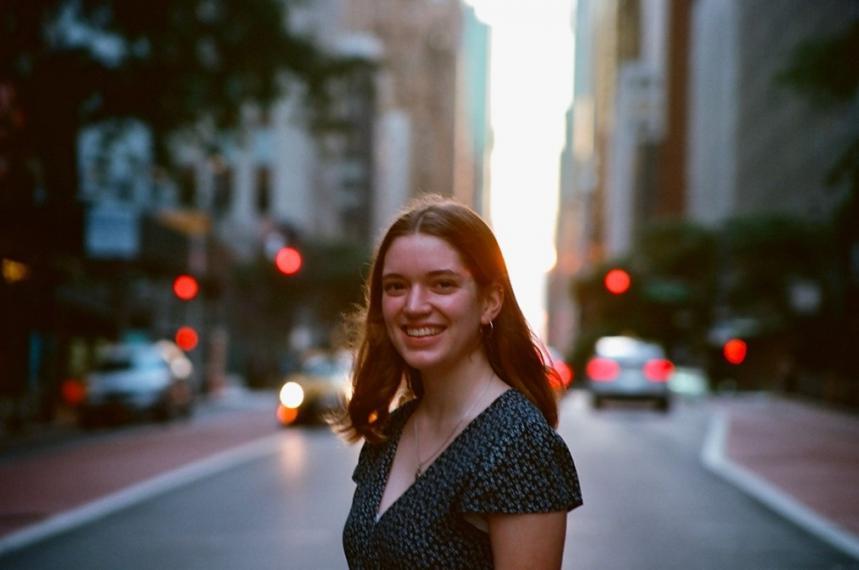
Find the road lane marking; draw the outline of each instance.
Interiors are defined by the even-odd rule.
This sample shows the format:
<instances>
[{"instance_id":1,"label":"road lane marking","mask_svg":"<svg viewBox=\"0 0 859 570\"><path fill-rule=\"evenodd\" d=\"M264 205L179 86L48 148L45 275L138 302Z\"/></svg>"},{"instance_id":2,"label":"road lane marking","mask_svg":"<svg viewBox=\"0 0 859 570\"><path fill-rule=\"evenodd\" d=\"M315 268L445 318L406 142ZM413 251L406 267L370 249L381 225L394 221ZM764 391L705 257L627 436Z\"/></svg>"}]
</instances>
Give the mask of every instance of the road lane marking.
<instances>
[{"instance_id":1,"label":"road lane marking","mask_svg":"<svg viewBox=\"0 0 859 570\"><path fill-rule=\"evenodd\" d=\"M0 538L0 556L28 546L91 522L159 495L250 461L276 452L283 443L284 434L277 433L215 454L146 480L76 508L56 514L43 521Z\"/></svg>"},{"instance_id":2,"label":"road lane marking","mask_svg":"<svg viewBox=\"0 0 859 570\"><path fill-rule=\"evenodd\" d=\"M816 513L761 477L729 459L725 452L725 447L729 426L729 419L726 413L719 413L714 415L710 422L705 442L701 452L701 461L709 469L766 505L779 514L841 551L859 560L859 539L838 525Z\"/></svg>"}]
</instances>

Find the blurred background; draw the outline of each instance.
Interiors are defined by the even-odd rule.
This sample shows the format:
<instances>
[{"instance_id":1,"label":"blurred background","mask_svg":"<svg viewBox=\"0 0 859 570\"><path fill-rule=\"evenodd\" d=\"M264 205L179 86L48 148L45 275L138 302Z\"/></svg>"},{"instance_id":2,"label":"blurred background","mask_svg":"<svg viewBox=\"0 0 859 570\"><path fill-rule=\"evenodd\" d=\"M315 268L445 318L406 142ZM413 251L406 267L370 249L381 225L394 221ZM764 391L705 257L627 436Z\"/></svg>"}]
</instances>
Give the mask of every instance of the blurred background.
<instances>
[{"instance_id":1,"label":"blurred background","mask_svg":"<svg viewBox=\"0 0 859 570\"><path fill-rule=\"evenodd\" d=\"M857 205L856 2L766 3L635 1L548 3L545 9L481 7L500 30L497 51L519 50L519 57L492 60L493 30L467 2L194 2L153 4L82 1L4 2L0 102L0 224L2 343L0 347L0 416L5 424L51 419L62 404L62 382L82 376L100 342L174 338L183 326L199 392L219 390L227 373L239 374L250 387L271 385L307 347L341 345L338 322L361 297L361 282L377 234L410 198L424 191L453 196L493 219L507 250L512 238L549 271L546 290L540 290L539 265L522 277L513 250L507 254L533 325L546 341L580 366L598 335L627 332L658 340L678 362L706 369L711 387L792 391L855 408L859 403L854 350L859 338L859 211ZM744 362L731 366L721 354L725 342L735 336L749 345ZM628 272L629 289L614 295L603 282L613 267ZM502 131L493 131L492 66L506 83L497 95ZM570 95L547 116L545 86ZM490 169L494 145L507 152L498 176ZM283 247L296 251L296 267L277 266ZM190 295L173 289L180 274L197 284ZM559 25L560 42L541 40Z\"/></svg>"},{"instance_id":2,"label":"blurred background","mask_svg":"<svg viewBox=\"0 0 859 570\"><path fill-rule=\"evenodd\" d=\"M506 253L518 295L534 328L569 373L568 387L585 388L603 381L588 367L602 337L642 338L656 347L670 395L692 399L740 392L799 398L852 416L859 407L859 16L856 0L561 0L515 3L469 0L42 0L2 0L0 14L0 430L7 440L70 419L86 427L105 403L102 373L137 366L136 346L161 347L142 369L159 359L169 373L154 396L137 395L134 406L172 417L235 389L276 391L291 374L302 373L308 355L335 354L348 345L342 318L357 306L375 239L410 198L428 192L451 196L473 207L492 223Z\"/></svg>"}]
</instances>

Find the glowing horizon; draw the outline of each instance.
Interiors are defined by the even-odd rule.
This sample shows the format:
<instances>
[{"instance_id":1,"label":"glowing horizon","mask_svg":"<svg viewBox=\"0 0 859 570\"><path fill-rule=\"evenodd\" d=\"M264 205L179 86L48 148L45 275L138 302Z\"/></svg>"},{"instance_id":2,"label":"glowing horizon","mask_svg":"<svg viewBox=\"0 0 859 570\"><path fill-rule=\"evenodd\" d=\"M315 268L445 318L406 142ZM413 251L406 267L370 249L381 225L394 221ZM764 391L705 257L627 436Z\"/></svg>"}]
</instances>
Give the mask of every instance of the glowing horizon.
<instances>
[{"instance_id":1,"label":"glowing horizon","mask_svg":"<svg viewBox=\"0 0 859 570\"><path fill-rule=\"evenodd\" d=\"M490 159L490 219L506 259L517 298L533 330L544 340L546 333L546 274L554 266L556 255L554 239L560 178L560 153L564 145L565 115L572 97L573 51L571 17L573 0L541 0L526 6L489 0L467 0L476 10L478 16L492 27L490 74L490 103L494 145Z\"/></svg>"}]
</instances>

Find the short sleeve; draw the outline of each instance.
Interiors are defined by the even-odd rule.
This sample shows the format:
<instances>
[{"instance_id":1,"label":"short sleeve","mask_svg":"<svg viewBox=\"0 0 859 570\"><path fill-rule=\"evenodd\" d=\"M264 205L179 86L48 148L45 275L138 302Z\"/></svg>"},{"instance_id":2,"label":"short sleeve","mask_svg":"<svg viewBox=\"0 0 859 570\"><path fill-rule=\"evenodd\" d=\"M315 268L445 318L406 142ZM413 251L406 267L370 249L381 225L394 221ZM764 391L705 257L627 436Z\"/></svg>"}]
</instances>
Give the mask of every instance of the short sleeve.
<instances>
[{"instance_id":1,"label":"short sleeve","mask_svg":"<svg viewBox=\"0 0 859 570\"><path fill-rule=\"evenodd\" d=\"M582 501L578 476L571 454L561 437L545 423L530 423L487 452L462 494L460 501L460 510L465 513L536 513L568 511L581 505Z\"/></svg>"}]
</instances>

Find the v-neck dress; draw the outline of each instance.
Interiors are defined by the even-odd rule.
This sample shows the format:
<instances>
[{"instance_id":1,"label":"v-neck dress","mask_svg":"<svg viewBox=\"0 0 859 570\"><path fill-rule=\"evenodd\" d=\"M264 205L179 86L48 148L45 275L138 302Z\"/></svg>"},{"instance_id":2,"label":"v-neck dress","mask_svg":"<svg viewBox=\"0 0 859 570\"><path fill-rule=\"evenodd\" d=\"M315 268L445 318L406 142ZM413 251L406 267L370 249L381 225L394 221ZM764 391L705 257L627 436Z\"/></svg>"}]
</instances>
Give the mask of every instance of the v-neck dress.
<instances>
[{"instance_id":1,"label":"v-neck dress","mask_svg":"<svg viewBox=\"0 0 859 570\"><path fill-rule=\"evenodd\" d=\"M573 460L565 443L545 420L538 408L516 390L510 389L498 397L465 428L410 487L377 518L378 510L405 423L415 408L415 401L405 404L392 413L386 431L389 439L379 444L364 443L353 478L357 485L343 534L344 549L349 566L352 570L405 568L466 569L494 568L489 535L466 521L467 514L566 512L582 504L579 482Z\"/></svg>"}]
</instances>

